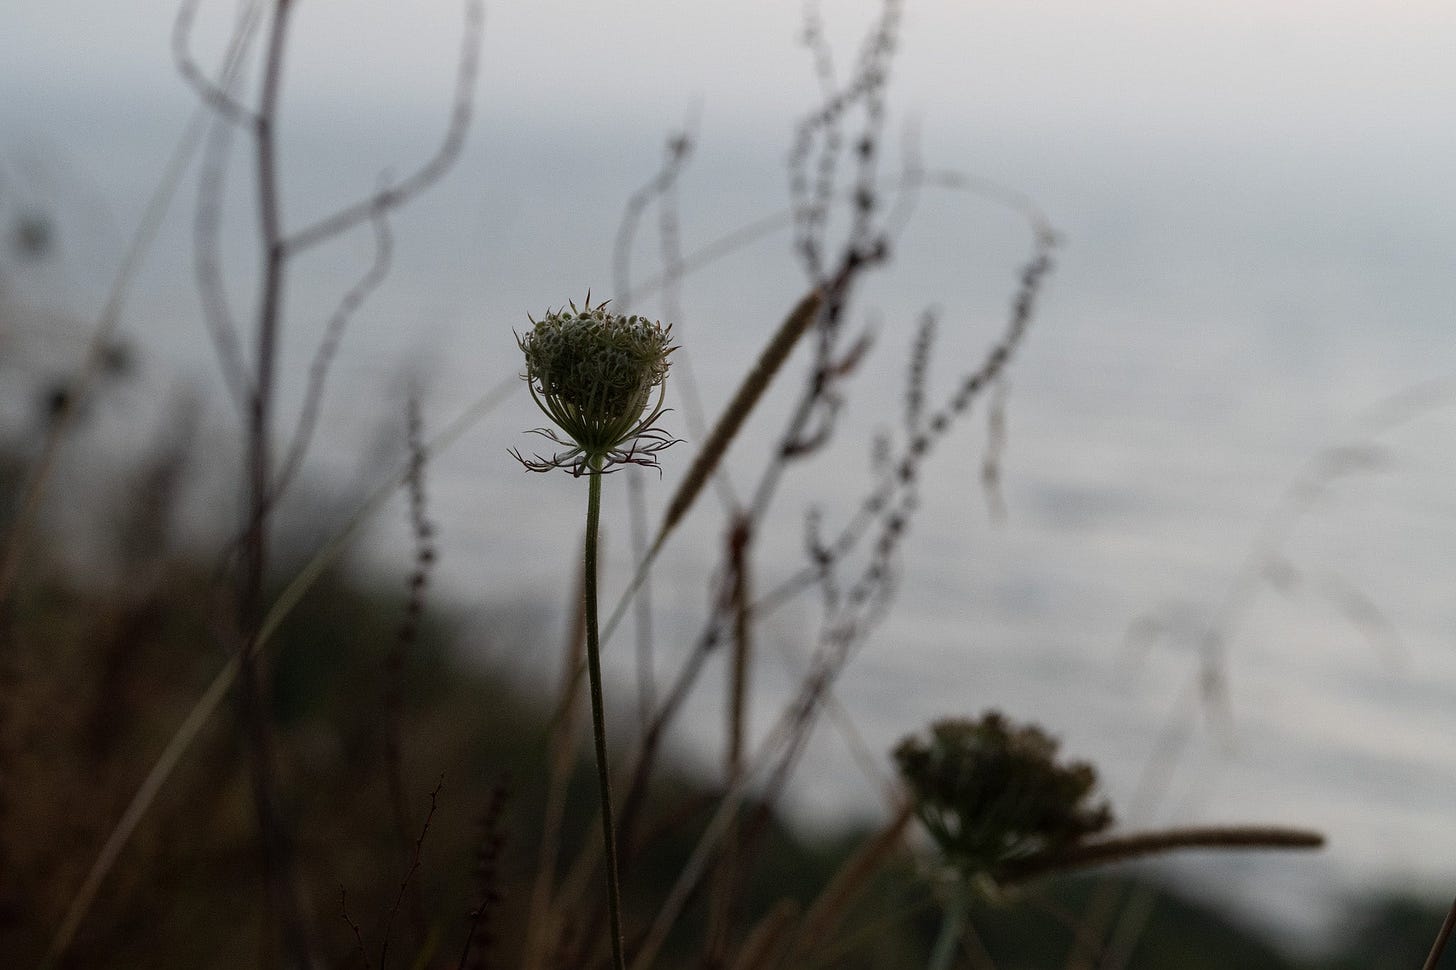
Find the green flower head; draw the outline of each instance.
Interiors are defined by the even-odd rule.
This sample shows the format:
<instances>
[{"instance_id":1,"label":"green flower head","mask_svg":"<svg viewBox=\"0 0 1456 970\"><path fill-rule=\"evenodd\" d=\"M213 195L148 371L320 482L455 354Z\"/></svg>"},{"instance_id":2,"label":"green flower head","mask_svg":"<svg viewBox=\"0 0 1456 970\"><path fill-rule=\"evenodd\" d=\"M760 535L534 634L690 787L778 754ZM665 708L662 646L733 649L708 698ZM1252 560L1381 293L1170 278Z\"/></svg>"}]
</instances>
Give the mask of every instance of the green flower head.
<instances>
[{"instance_id":1,"label":"green flower head","mask_svg":"<svg viewBox=\"0 0 1456 970\"><path fill-rule=\"evenodd\" d=\"M527 460L515 449L511 452L528 470L545 472L558 467L576 474L605 472L625 462L657 468L657 453L677 442L654 424L662 414L671 345L671 328L635 315L608 313L605 302L592 307L589 296L580 310L574 303L532 321L532 328L515 336L527 362L523 377L536 403L556 427L533 430L567 449L547 459L539 455Z\"/></svg>"},{"instance_id":2,"label":"green flower head","mask_svg":"<svg viewBox=\"0 0 1456 970\"><path fill-rule=\"evenodd\" d=\"M1056 758L1058 742L1036 725L1016 726L993 710L979 720L947 719L933 723L926 737L912 736L902 741L893 752L901 775L912 794L916 812L952 868L968 878L989 877L994 880L1002 864L1030 856L1054 853L1106 828L1113 819L1106 803L1089 803L1096 786L1096 769L1084 762L1060 763Z\"/></svg>"}]
</instances>

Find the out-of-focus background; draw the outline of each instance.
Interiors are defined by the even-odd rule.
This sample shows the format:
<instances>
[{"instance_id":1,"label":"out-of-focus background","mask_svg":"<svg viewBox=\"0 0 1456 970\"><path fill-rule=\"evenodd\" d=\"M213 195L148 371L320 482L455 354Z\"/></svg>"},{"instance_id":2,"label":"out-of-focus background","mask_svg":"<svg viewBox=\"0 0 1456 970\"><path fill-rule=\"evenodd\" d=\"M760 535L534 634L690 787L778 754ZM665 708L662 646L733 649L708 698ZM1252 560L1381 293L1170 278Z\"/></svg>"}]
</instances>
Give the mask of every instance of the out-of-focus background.
<instances>
[{"instance_id":1,"label":"out-of-focus background","mask_svg":"<svg viewBox=\"0 0 1456 970\"><path fill-rule=\"evenodd\" d=\"M893 610L841 681L838 694L873 753L935 717L998 707L1054 730L1068 752L1094 761L1129 823L1243 821L1309 825L1329 835L1322 855L1180 860L1172 876L1288 939L1317 942L1350 897L1384 889L1450 895L1456 859L1456 647L1452 309L1456 304L1456 8L1436 2L990 4L911 0L891 68L882 172L915 159L1029 198L1061 235L1055 271L1009 380L999 515L979 484L987 431L980 417L961 426L927 475ZM541 1L489 5L473 123L463 155L444 181L396 217L390 278L357 313L340 351L308 469L309 501L344 506L382 474L409 377L421 383L427 432L521 368L511 330L568 299L613 295L612 253L625 201L660 167L668 137L686 128L694 146L678 187L682 247L689 252L789 206L787 158L796 124L821 97L799 5L764 0L610 5ZM23 451L50 382L76 365L133 233L197 105L171 65L172 5L147 1L8 0L0 22L0 219L15 245L0 268L0 427ZM802 565L799 522L810 504L841 521L870 485L873 436L898 422L904 368L920 313L938 306L942 323L929 386L943 390L998 334L1031 239L1025 219L998 195L925 189L886 267L861 292L851 326L875 325L876 347L854 378L833 452L786 483L783 530L764 538L764 588ZM461 22L456 3L298 3L279 133L287 222L300 226L428 157L446 120ZM86 514L181 407L195 412L214 472L237 462L240 426L201 325L193 262L194 181L189 175L132 285L119 327L130 369L69 442L48 500L78 562L93 560ZM480 623L509 609L557 639L585 487L564 475L530 477L506 455L539 420L523 389L428 467L440 556L431 595ZM785 227L684 278L671 323L711 416L806 284ZM302 258L293 275L281 390L285 415L297 409L324 317L370 255L367 231ZM659 664L670 671L700 624L724 522L706 502L667 550L655 580ZM837 733L820 730L788 799L804 824L873 818L878 796ZM753 715L761 732L794 683L774 649L814 626L813 597L766 621ZM220 255L244 316L256 267L246 165L233 168ZM187 535L204 550L236 522L232 484L220 473L188 500ZM760 471L789 401L782 393L755 417L728 461L745 482ZM818 12L843 76L877 4L833 3ZM632 570L624 489L608 489L606 599L614 600ZM380 576L409 569L409 531L399 511L380 515L363 556ZM676 743L687 763L712 764L720 741L718 696L703 694ZM545 679L557 659L507 638L477 636L478 661ZM216 62L234 12L204 3L195 34L199 60ZM645 481L654 513L683 474L691 443ZM633 252L633 276L644 281L662 269L649 219ZM629 699L635 675L627 642L606 657L613 689ZM1156 800L1138 798L1150 764L1171 771ZM683 403L674 386L668 426L685 437ZM644 293L631 309L663 316L661 293Z\"/></svg>"}]
</instances>

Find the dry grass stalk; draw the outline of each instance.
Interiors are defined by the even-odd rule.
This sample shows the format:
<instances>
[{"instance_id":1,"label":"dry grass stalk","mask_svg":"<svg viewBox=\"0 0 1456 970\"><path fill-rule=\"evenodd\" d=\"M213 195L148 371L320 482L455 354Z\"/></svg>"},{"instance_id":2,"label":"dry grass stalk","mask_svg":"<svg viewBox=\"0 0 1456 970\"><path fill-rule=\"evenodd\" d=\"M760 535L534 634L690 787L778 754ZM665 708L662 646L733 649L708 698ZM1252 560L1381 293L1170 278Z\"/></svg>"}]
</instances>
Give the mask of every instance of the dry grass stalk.
<instances>
[{"instance_id":1,"label":"dry grass stalk","mask_svg":"<svg viewBox=\"0 0 1456 970\"><path fill-rule=\"evenodd\" d=\"M760 970L775 965L775 955L783 944L799 914L799 907L793 900L785 899L779 902L750 932L737 958L730 966L730 970Z\"/></svg>"},{"instance_id":2,"label":"dry grass stalk","mask_svg":"<svg viewBox=\"0 0 1456 970\"><path fill-rule=\"evenodd\" d=\"M729 446L796 345L817 318L824 301L823 293L816 289L801 299L777 330L738 389L699 451L668 507L649 556L650 560L695 501L702 488L726 454Z\"/></svg>"},{"instance_id":3,"label":"dry grass stalk","mask_svg":"<svg viewBox=\"0 0 1456 970\"><path fill-rule=\"evenodd\" d=\"M1003 865L994 876L1001 885L1013 885L1055 873L1061 873L1185 849L1315 849L1323 847L1325 840L1322 834L1311 830L1272 826L1217 826L1174 829L1104 838L1073 845L1052 854L1030 857Z\"/></svg>"},{"instance_id":4,"label":"dry grass stalk","mask_svg":"<svg viewBox=\"0 0 1456 970\"><path fill-rule=\"evenodd\" d=\"M914 815L912 805L907 801L900 805L892 818L877 835L846 861L834 878L824 889L808 911L788 953L789 965L794 966L794 960L819 949L837 929L846 912L893 853L900 849L905 831Z\"/></svg>"},{"instance_id":5,"label":"dry grass stalk","mask_svg":"<svg viewBox=\"0 0 1456 970\"><path fill-rule=\"evenodd\" d=\"M559 856L567 790L575 758L579 723L578 704L582 680L578 674L578 660L585 648L585 623L584 579L579 569L572 596L571 622L565 639L557 714L552 723L549 741L549 776L542 833L531 897L522 970L537 970L544 965L559 918L559 909L553 905L554 876Z\"/></svg>"}]
</instances>

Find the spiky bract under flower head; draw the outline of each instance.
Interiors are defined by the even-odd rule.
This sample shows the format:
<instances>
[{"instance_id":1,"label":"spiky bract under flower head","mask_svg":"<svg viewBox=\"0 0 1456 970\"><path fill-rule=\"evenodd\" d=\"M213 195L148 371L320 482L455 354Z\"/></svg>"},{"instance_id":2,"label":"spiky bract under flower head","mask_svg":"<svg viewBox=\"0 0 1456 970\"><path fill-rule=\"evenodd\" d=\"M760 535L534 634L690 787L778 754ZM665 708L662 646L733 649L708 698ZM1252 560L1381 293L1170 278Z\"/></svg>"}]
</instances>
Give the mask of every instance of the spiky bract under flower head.
<instances>
[{"instance_id":1,"label":"spiky bract under flower head","mask_svg":"<svg viewBox=\"0 0 1456 970\"><path fill-rule=\"evenodd\" d=\"M671 328L635 315L618 315L605 310L605 303L592 307L589 297L580 310L575 305L549 312L517 340L527 362L524 377L536 402L562 433L543 428L535 431L569 449L550 458L525 459L514 453L528 469L540 471L563 467L578 475L588 471L605 471L620 463L656 465L656 454L676 441L653 425L664 411L662 404L669 364Z\"/></svg>"},{"instance_id":2,"label":"spiky bract under flower head","mask_svg":"<svg viewBox=\"0 0 1456 970\"><path fill-rule=\"evenodd\" d=\"M913 795L915 810L952 868L968 878L994 877L1005 862L1062 849L1110 826L1113 817L1106 803L1089 804L1096 785L1096 771L1088 762L1057 762L1058 742L1036 725L1016 726L993 710L979 720L947 719L933 723L927 737L912 736L903 740L893 752L901 775Z\"/></svg>"}]
</instances>

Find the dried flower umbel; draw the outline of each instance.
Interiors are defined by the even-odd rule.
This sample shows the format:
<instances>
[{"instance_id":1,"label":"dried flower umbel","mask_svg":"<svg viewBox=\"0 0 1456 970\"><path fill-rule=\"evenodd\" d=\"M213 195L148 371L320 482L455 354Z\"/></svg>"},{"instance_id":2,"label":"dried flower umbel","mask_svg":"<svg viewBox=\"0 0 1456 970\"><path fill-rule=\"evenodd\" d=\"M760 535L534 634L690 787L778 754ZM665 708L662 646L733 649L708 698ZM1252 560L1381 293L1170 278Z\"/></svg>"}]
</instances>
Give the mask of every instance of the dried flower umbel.
<instances>
[{"instance_id":1,"label":"dried flower umbel","mask_svg":"<svg viewBox=\"0 0 1456 970\"><path fill-rule=\"evenodd\" d=\"M533 430L566 449L548 458L536 455L529 460L513 449L512 454L529 470L543 472L562 467L576 475L608 472L622 463L657 467L657 454L677 441L655 425L662 414L671 345L671 328L635 315L619 315L605 310L605 302L592 307L589 296L580 310L575 304L548 313L517 339L526 361L525 380L536 403L556 427Z\"/></svg>"},{"instance_id":2,"label":"dried flower umbel","mask_svg":"<svg viewBox=\"0 0 1456 970\"><path fill-rule=\"evenodd\" d=\"M1113 822L1107 802L1091 803L1097 776L1090 763L1057 761L1058 742L1036 725L1015 726L995 711L978 720L950 719L934 723L926 737L908 737L895 749L894 756L910 794L914 810L936 842L945 862L944 919L926 970L950 969L975 896L998 896L1003 889L1031 879L1085 867L1163 854L1182 849L1315 849L1325 844L1317 831L1279 826L1209 826L1167 829L1110 836L1100 834Z\"/></svg>"},{"instance_id":3,"label":"dried flower umbel","mask_svg":"<svg viewBox=\"0 0 1456 970\"><path fill-rule=\"evenodd\" d=\"M1058 742L1036 725L1014 726L997 712L988 712L980 720L948 719L935 722L926 737L906 737L894 751L897 765L914 798L915 810L949 865L965 878L993 877L1007 862L1057 852L1109 827L1113 816L1107 804L1089 802L1096 786L1096 772L1088 762L1057 762Z\"/></svg>"},{"instance_id":4,"label":"dried flower umbel","mask_svg":"<svg viewBox=\"0 0 1456 970\"><path fill-rule=\"evenodd\" d=\"M1059 763L1056 758L1058 742L1036 725L1016 726L993 710L978 720L948 719L933 723L926 737L909 736L898 745L893 755L911 795L913 807L940 850L949 874L941 929L927 966L928 970L948 970L953 964L957 946L966 928L972 897L980 892L997 892L999 876L1009 863L1056 853L1111 825L1112 815L1107 803L1088 804L1097 782L1094 768L1085 762Z\"/></svg>"}]
</instances>

